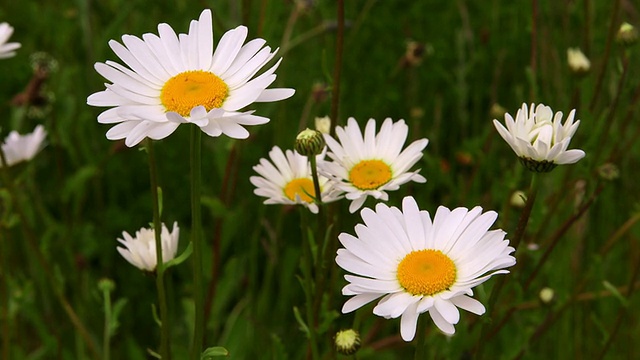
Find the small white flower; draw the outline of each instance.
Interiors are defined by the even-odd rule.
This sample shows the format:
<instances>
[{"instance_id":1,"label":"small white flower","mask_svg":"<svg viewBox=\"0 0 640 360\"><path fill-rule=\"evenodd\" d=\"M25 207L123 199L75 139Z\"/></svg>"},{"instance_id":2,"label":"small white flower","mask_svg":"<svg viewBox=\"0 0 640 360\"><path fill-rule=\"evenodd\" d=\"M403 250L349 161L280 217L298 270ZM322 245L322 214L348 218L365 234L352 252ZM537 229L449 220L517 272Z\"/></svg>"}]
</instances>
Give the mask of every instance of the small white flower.
<instances>
[{"instance_id":1,"label":"small white flower","mask_svg":"<svg viewBox=\"0 0 640 360\"><path fill-rule=\"evenodd\" d=\"M47 134L42 125L38 125L31 134L20 135L15 131L11 131L2 145L2 150L4 154L6 162L9 167L23 161L31 160L44 146L44 141ZM2 167L1 162L0 167Z\"/></svg>"},{"instance_id":2,"label":"small white flower","mask_svg":"<svg viewBox=\"0 0 640 360\"><path fill-rule=\"evenodd\" d=\"M582 74L588 72L590 69L591 64L589 60L579 48L568 48L567 51L568 64L570 69L575 73Z\"/></svg>"},{"instance_id":3,"label":"small white flower","mask_svg":"<svg viewBox=\"0 0 640 360\"><path fill-rule=\"evenodd\" d=\"M402 119L394 123L389 117L382 124L380 131L376 135L376 122L373 118L367 122L364 137L355 118L349 118L346 128L336 127L337 141L329 135L324 135L330 151L327 155L334 161L323 163L320 167L323 174L337 182L337 188L346 193L345 197L352 201L348 210L353 213L363 205L368 195L387 202L388 198L386 191L395 191L402 185L410 181L421 183L427 182L425 178L419 174L420 169L410 172L408 170L422 158L422 152L428 143L427 139L417 140L410 144L406 149L402 150L408 135L408 127Z\"/></svg>"},{"instance_id":4,"label":"small white flower","mask_svg":"<svg viewBox=\"0 0 640 360\"><path fill-rule=\"evenodd\" d=\"M494 275L508 273L504 268L515 264L515 258L509 254L515 251L504 238L506 233L501 230L488 230L497 218L497 213L492 211L482 213L480 206L469 210L465 208L448 209L442 206L438 208L433 221L427 211L420 211L413 197L404 197L401 210L378 202L374 211L368 208L362 209L361 214L364 223L355 226L356 236L345 233L339 234L339 240L345 248L337 250L336 263L345 270L354 274L344 276L349 283L342 290L343 295L352 296L343 306L342 313L351 312L383 296L372 312L387 319L401 317L401 336L406 341L411 341L415 335L418 316L427 311L437 327L446 334L453 334L460 317L458 307L481 316L485 311L484 305L472 298L474 287L484 282Z\"/></svg>"},{"instance_id":5,"label":"small white flower","mask_svg":"<svg viewBox=\"0 0 640 360\"><path fill-rule=\"evenodd\" d=\"M558 112L554 114L551 108L542 104L536 105L532 103L529 109L525 103L517 112L515 121L509 113L505 114L506 129L501 123L494 119L493 123L499 133L521 160L531 162L548 164L552 166L563 164L572 164L585 157L585 152L578 149L567 150L572 137L580 124L580 120L574 121L575 109L570 112L564 124L562 122L563 112Z\"/></svg>"},{"instance_id":6,"label":"small white flower","mask_svg":"<svg viewBox=\"0 0 640 360\"><path fill-rule=\"evenodd\" d=\"M21 47L21 44L16 42L9 43L7 42L13 33L14 28L7 23L3 21L0 25L0 59L12 57L15 55L15 50Z\"/></svg>"},{"instance_id":7,"label":"small white flower","mask_svg":"<svg viewBox=\"0 0 640 360\"><path fill-rule=\"evenodd\" d=\"M123 239L119 238L117 240L126 248L117 247L118 252L131 264L144 271L152 272L155 271L157 264L155 238L155 232L153 228L142 228L136 232L135 237L132 237L128 232L123 232ZM161 232L162 254L163 262L165 263L171 260L175 257L177 250L179 238L179 228L176 221L174 222L171 234L163 222Z\"/></svg>"},{"instance_id":8,"label":"small white flower","mask_svg":"<svg viewBox=\"0 0 640 360\"><path fill-rule=\"evenodd\" d=\"M285 204L290 205L301 204L308 208L312 213L318 213L318 205L312 200L315 193L310 165L307 157L290 150L283 151L275 145L269 153L270 161L264 158L260 159L260 163L252 168L261 176L250 176L250 181L256 188L253 192L259 196L266 197L265 204ZM333 184L325 177L319 175L319 181L322 203L334 202L342 196L333 189ZM316 157L317 164L323 163L325 154L324 152Z\"/></svg>"},{"instance_id":9,"label":"small white flower","mask_svg":"<svg viewBox=\"0 0 640 360\"><path fill-rule=\"evenodd\" d=\"M173 133L181 123L193 123L209 136L216 137L222 134L239 139L247 138L250 134L242 125L266 124L269 118L253 115L253 111L239 112L245 107L255 102L269 102L283 100L295 94L293 89L267 89L276 79L275 70L279 67L280 61L258 76L253 76L276 55L269 46L263 47L267 41L258 38L244 44L248 31L246 27L240 26L224 33L214 52L211 10L204 10L198 20L193 20L190 25L189 33L177 35L168 24L158 24L158 35L147 33L140 38L124 34L122 38L123 45L113 40L108 43L112 49L129 68L112 61L95 64L95 70L112 83L105 85L107 89L88 96L87 103L92 106L113 107L98 115L98 122L106 124L116 124L105 134L109 140L125 139L125 144L130 147L137 144L145 138L162 139Z\"/></svg>"}]
</instances>

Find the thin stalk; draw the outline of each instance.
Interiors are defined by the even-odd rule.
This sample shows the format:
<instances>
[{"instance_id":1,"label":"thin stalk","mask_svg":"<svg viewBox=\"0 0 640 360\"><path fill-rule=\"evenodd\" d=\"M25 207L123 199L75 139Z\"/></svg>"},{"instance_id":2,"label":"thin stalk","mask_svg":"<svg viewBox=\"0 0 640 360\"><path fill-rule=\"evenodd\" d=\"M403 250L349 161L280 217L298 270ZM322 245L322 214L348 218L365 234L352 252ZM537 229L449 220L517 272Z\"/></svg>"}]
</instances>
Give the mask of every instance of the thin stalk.
<instances>
[{"instance_id":1,"label":"thin stalk","mask_svg":"<svg viewBox=\"0 0 640 360\"><path fill-rule=\"evenodd\" d=\"M617 19L620 7L621 0L613 0L613 8L610 21L608 34L603 57L602 58L602 62L599 71L593 95L590 103L589 110L593 112L601 91L606 70L608 62L610 55L612 43L616 32L616 28L618 23Z\"/></svg>"},{"instance_id":2,"label":"thin stalk","mask_svg":"<svg viewBox=\"0 0 640 360\"><path fill-rule=\"evenodd\" d=\"M306 209L301 209L301 227L303 244L301 244L303 253L301 261L301 270L303 274L303 282L305 298L305 307L310 349L312 359L315 360L319 359L316 329L316 320L314 314L314 288L313 290L314 281L312 271L313 257L311 241L308 236L308 216Z\"/></svg>"},{"instance_id":3,"label":"thin stalk","mask_svg":"<svg viewBox=\"0 0 640 360\"><path fill-rule=\"evenodd\" d=\"M527 199L516 228L513 238L511 238L511 245L517 250L522 239L530 217L534 202L537 196L538 188L537 173L532 172L531 182ZM489 313L489 318L493 318L496 308L497 300L506 282L506 277L502 276L498 281L491 293L488 303ZM489 323L483 323L477 348L476 356L478 359L482 359L484 345L488 340L490 336L489 329Z\"/></svg>"},{"instance_id":4,"label":"thin stalk","mask_svg":"<svg viewBox=\"0 0 640 360\"><path fill-rule=\"evenodd\" d=\"M160 352L163 360L167 359L171 359L170 341L170 326L168 316L167 298L164 283L164 275L165 267L163 259L161 232L161 219L159 202L158 197L158 187L157 166L155 156L155 152L152 139L148 139L146 144L148 154L151 192L153 213L153 220L155 241L156 257L157 264L156 267L156 284L160 314L161 329Z\"/></svg>"},{"instance_id":5,"label":"thin stalk","mask_svg":"<svg viewBox=\"0 0 640 360\"><path fill-rule=\"evenodd\" d=\"M9 360L10 349L11 345L11 324L10 326L11 319L9 315L9 295L8 274L7 270L8 266L7 256L8 252L8 244L4 231L4 225L0 223L0 284L1 288L0 293L0 308L2 311L1 318L4 319L2 329L2 360Z\"/></svg>"},{"instance_id":6,"label":"thin stalk","mask_svg":"<svg viewBox=\"0 0 640 360\"><path fill-rule=\"evenodd\" d=\"M191 353L191 360L199 360L202 352L205 320L204 315L204 309L202 264L203 248L201 230L201 140L202 134L199 127L193 125L191 128L191 158L190 162L191 170L191 197L192 227L191 240L193 248L193 292L195 308L194 335Z\"/></svg>"},{"instance_id":7,"label":"thin stalk","mask_svg":"<svg viewBox=\"0 0 640 360\"><path fill-rule=\"evenodd\" d=\"M104 311L104 318L103 341L103 353L102 360L110 360L110 351L111 325L112 311L111 298L110 294L111 290L103 287Z\"/></svg>"},{"instance_id":8,"label":"thin stalk","mask_svg":"<svg viewBox=\"0 0 640 360\"><path fill-rule=\"evenodd\" d=\"M63 293L54 274L53 268L49 264L37 243L36 236L28 225L26 216L21 203L17 196L18 192L15 188L9 173L10 169L6 164L6 157L0 146L0 173L2 173L3 179L8 190L18 215L28 245L46 277L48 282L52 287L56 298L65 312L67 316L87 346L91 355L95 359L100 359L100 355L94 342L90 334Z\"/></svg>"},{"instance_id":9,"label":"thin stalk","mask_svg":"<svg viewBox=\"0 0 640 360\"><path fill-rule=\"evenodd\" d=\"M344 0L337 0L337 26L336 49L336 54L334 66L332 89L332 99L330 117L332 121L331 134L333 137L335 134L335 126L339 123L338 118L340 91L340 85L342 62L343 53L344 33Z\"/></svg>"}]
</instances>

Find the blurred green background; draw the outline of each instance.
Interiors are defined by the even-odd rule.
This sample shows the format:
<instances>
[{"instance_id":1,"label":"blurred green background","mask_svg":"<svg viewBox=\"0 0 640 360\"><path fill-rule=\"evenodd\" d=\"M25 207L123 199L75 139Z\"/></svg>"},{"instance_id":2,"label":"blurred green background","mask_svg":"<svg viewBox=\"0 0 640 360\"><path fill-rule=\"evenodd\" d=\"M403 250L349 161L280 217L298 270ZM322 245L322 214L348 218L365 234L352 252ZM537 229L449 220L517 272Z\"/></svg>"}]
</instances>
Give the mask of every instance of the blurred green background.
<instances>
[{"instance_id":1,"label":"blurred green background","mask_svg":"<svg viewBox=\"0 0 640 360\"><path fill-rule=\"evenodd\" d=\"M574 107L581 124L570 147L583 149L588 155L576 165L562 166L540 177L541 188L525 237L516 255L518 262L498 300L493 318L464 313L453 338L447 338L432 327L428 340L434 358L468 358L477 351L482 323L492 330L510 310L509 320L483 346L487 358L593 358L597 353L606 358L631 358L640 337L635 290L640 250L638 246L639 147L635 144L640 132L636 110L640 92L638 43L625 47L614 39L622 21L638 25L638 2L625 0L496 1L403 1L345 0L344 49L338 125L353 115L362 125L369 118L405 119L411 128L408 142L425 137L431 141L419 166L428 183L410 184L391 194L389 203L397 205L405 194L415 195L421 208L434 212L438 205L474 207L496 210L500 215L497 226L513 234L521 209L509 205L513 191L527 189L530 177L490 122L506 111L514 115L523 102L541 102L567 114ZM205 344L225 346L233 359L297 359L306 357L305 337L294 317L294 307L303 308L304 298L298 278L301 240L298 208L262 204L249 181L253 167L275 145L290 149L298 131L330 112L337 25L336 1L244 0L240 1L42 0L2 2L0 18L16 28L11 40L23 43L16 57L0 60L0 123L3 139L11 129L29 133L38 124L44 124L49 134L47 147L30 163L13 170L23 203L28 204L25 216L54 271L57 284L50 284L24 242L25 235L2 187L1 312L4 359L72 359L92 357L53 295L52 286L60 286L98 345L103 335L103 300L96 283L103 277L115 281L114 301L126 299L112 343L113 359L149 359L146 348L156 349L159 337L150 309L156 298L154 282L117 255L115 239L124 231L133 232L151 222L147 153L104 138L109 126L96 123L100 109L86 106L87 95L104 89L104 80L92 69L95 61L118 60L106 43L125 34L157 32L157 23L165 22L183 33L204 8L214 9L214 38L241 24L249 27L249 38L261 37L283 57L275 86L297 89L293 98L277 103L251 105L258 114L272 118L270 124L248 128L252 135L247 141L203 137L203 195L206 274L217 274L218 281L206 290L211 308ZM190 231L188 129L181 126L172 136L156 143L164 205L163 222L179 221L183 250ZM413 355L413 347L399 339L399 321L375 318L370 305L357 312L364 344L357 358L398 359ZM174 358L186 357L193 315L190 262L168 271ZM337 269L333 292L324 296L321 350L327 358L339 357L330 348L334 331L351 326L355 315L337 316L345 298L340 293L343 271ZM591 71L579 77L566 65L568 47L580 47L591 61ZM39 57L55 63L34 95L18 97L34 79L33 63ZM347 214L347 201L333 205L338 220L334 232L352 232L360 216ZM554 233L561 235L549 258L528 288L522 286L547 248L552 247ZM485 305L496 279L491 280L474 292ZM621 175L612 181L602 178L603 164L612 164ZM538 294L544 286L555 290L555 301L541 304Z\"/></svg>"}]
</instances>

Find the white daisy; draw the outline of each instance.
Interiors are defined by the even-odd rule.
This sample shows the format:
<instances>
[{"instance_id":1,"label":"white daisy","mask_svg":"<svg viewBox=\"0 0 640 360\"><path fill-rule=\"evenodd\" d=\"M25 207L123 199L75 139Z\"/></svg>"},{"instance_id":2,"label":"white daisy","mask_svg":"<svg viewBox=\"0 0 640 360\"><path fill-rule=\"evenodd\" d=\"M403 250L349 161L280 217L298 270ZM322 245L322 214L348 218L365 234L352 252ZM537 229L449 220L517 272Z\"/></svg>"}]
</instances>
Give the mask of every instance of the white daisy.
<instances>
[{"instance_id":1,"label":"white daisy","mask_svg":"<svg viewBox=\"0 0 640 360\"><path fill-rule=\"evenodd\" d=\"M12 166L20 162L31 160L44 146L44 141L47 135L43 125L38 125L31 134L20 135L15 131L11 131L2 145L2 150L4 154L7 166ZM2 167L1 162L0 167Z\"/></svg>"},{"instance_id":2,"label":"white daisy","mask_svg":"<svg viewBox=\"0 0 640 360\"><path fill-rule=\"evenodd\" d=\"M420 211L413 197L404 197L402 210L379 203L374 211L368 208L361 210L364 223L355 226L356 237L346 233L339 234L339 240L345 248L338 250L336 260L338 266L356 275L346 275L345 279L350 283L342 289L343 295L355 295L343 305L342 313L351 312L383 296L373 310L374 314L387 318L401 317L401 336L406 342L414 339L418 315L427 312L440 330L447 334L453 334L460 317L459 308L481 315L485 312L484 306L472 297L472 288L488 280L492 275L508 273L504 268L515 264L515 258L510 255L514 250L504 238L505 232L501 230L488 230L497 218L497 212L490 211L483 214L480 206L469 210L465 208L448 209L442 206L438 208L433 221L427 211Z\"/></svg>"},{"instance_id":3,"label":"white daisy","mask_svg":"<svg viewBox=\"0 0 640 360\"><path fill-rule=\"evenodd\" d=\"M531 170L544 171L550 171L555 165L564 164L572 164L585 157L585 152L578 149L567 150L572 137L580 124L580 120L574 121L575 109L570 112L564 124L560 123L564 114L560 111L554 114L551 108L542 104L536 105L532 103L529 109L526 103L518 110L515 121L510 114L505 113L506 128L494 118L493 122L497 130L502 137L526 165L531 165L538 168Z\"/></svg>"},{"instance_id":4,"label":"white daisy","mask_svg":"<svg viewBox=\"0 0 640 360\"><path fill-rule=\"evenodd\" d=\"M117 247L118 252L130 263L143 271L154 272L157 265L155 238L155 232L153 228L142 228L136 232L135 237L132 237L128 232L123 232L123 239L119 238L117 240L126 248ZM175 221L171 233L163 222L161 232L162 254L163 262L165 263L171 260L175 257L177 251L179 236L179 227Z\"/></svg>"},{"instance_id":5,"label":"white daisy","mask_svg":"<svg viewBox=\"0 0 640 360\"><path fill-rule=\"evenodd\" d=\"M253 78L260 69L272 59L275 54L263 39L255 39L244 44L248 31L246 27L240 26L225 33L220 40L214 53L211 10L203 10L199 19L191 22L188 34L176 34L168 24L158 24L158 35L147 33L141 38L124 34L122 38L123 45L113 40L108 43L112 49L129 68L115 62L96 63L95 69L112 84L105 84L106 90L95 93L88 97L87 104L95 106L114 107L101 113L98 117L99 123L116 124L105 134L109 140L124 139L127 146L134 146L145 138L162 139L170 135L181 123L191 123L197 125L208 135L214 137L224 134L233 138L247 138L250 133L241 125L255 125L267 123L269 118L253 115L253 111L238 112L253 102L267 102L283 100L295 94L293 89L265 89L276 80L275 72L281 60L257 77Z\"/></svg>"},{"instance_id":6,"label":"white daisy","mask_svg":"<svg viewBox=\"0 0 640 360\"><path fill-rule=\"evenodd\" d=\"M336 187L346 193L345 197L352 201L348 210L353 213L363 205L368 196L387 201L388 197L387 191L397 190L399 186L411 181L422 183L426 182L425 178L418 173L421 169L411 172L407 171L421 159L423 149L429 144L427 139L416 140L403 151L401 151L408 135L408 127L402 119L394 123L389 117L383 123L378 134L376 134L376 120L370 119L367 123L363 137L357 122L354 118L349 118L346 128L336 127L337 141L329 135L324 136L330 151L327 155L335 162L325 162L320 168L323 174L337 182Z\"/></svg>"},{"instance_id":7,"label":"white daisy","mask_svg":"<svg viewBox=\"0 0 640 360\"><path fill-rule=\"evenodd\" d=\"M0 59L12 57L15 55L15 50L21 47L21 44L16 42L9 43L7 42L13 33L14 28L7 23L3 21L0 25Z\"/></svg>"},{"instance_id":8,"label":"white daisy","mask_svg":"<svg viewBox=\"0 0 640 360\"><path fill-rule=\"evenodd\" d=\"M256 188L253 192L259 196L266 197L265 204L286 204L290 205L301 204L305 206L313 213L318 213L318 207L313 198L315 193L310 165L307 157L290 150L283 151L275 145L269 153L270 160L263 158L253 168L260 176L250 176L250 181ZM335 191L332 184L326 177L319 176L319 181L322 203L332 202L341 198L340 193ZM324 152L316 157L317 163L322 163L325 156Z\"/></svg>"}]
</instances>

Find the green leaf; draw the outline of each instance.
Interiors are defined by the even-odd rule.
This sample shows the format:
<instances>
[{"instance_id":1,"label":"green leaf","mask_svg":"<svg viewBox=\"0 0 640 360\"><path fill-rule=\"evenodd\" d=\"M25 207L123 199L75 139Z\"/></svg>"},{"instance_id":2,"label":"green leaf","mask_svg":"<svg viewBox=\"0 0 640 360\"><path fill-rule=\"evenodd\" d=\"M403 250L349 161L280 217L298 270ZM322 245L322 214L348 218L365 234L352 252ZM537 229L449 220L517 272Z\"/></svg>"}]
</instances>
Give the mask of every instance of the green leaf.
<instances>
[{"instance_id":1,"label":"green leaf","mask_svg":"<svg viewBox=\"0 0 640 360\"><path fill-rule=\"evenodd\" d=\"M605 280L604 282L603 280L603 286L615 296L621 303L624 307L628 307L629 305L628 299L620 293L618 289L612 284Z\"/></svg>"},{"instance_id":2,"label":"green leaf","mask_svg":"<svg viewBox=\"0 0 640 360\"><path fill-rule=\"evenodd\" d=\"M178 265L185 261L191 254L193 252L192 243L189 243L188 247L185 249L181 255L165 263L164 270L165 270L170 267Z\"/></svg>"},{"instance_id":3,"label":"green leaf","mask_svg":"<svg viewBox=\"0 0 640 360\"><path fill-rule=\"evenodd\" d=\"M310 335L310 331L308 327L302 318L302 317L298 308L299 307L294 306L293 309L294 315L296 319L299 324L301 329L307 336L308 338Z\"/></svg>"},{"instance_id":4,"label":"green leaf","mask_svg":"<svg viewBox=\"0 0 640 360\"><path fill-rule=\"evenodd\" d=\"M229 351L223 347L219 346L215 346L217 347L212 347L208 348L203 352L201 356L201 360L206 360L210 359L214 357L224 356L228 356L229 355Z\"/></svg>"}]
</instances>

